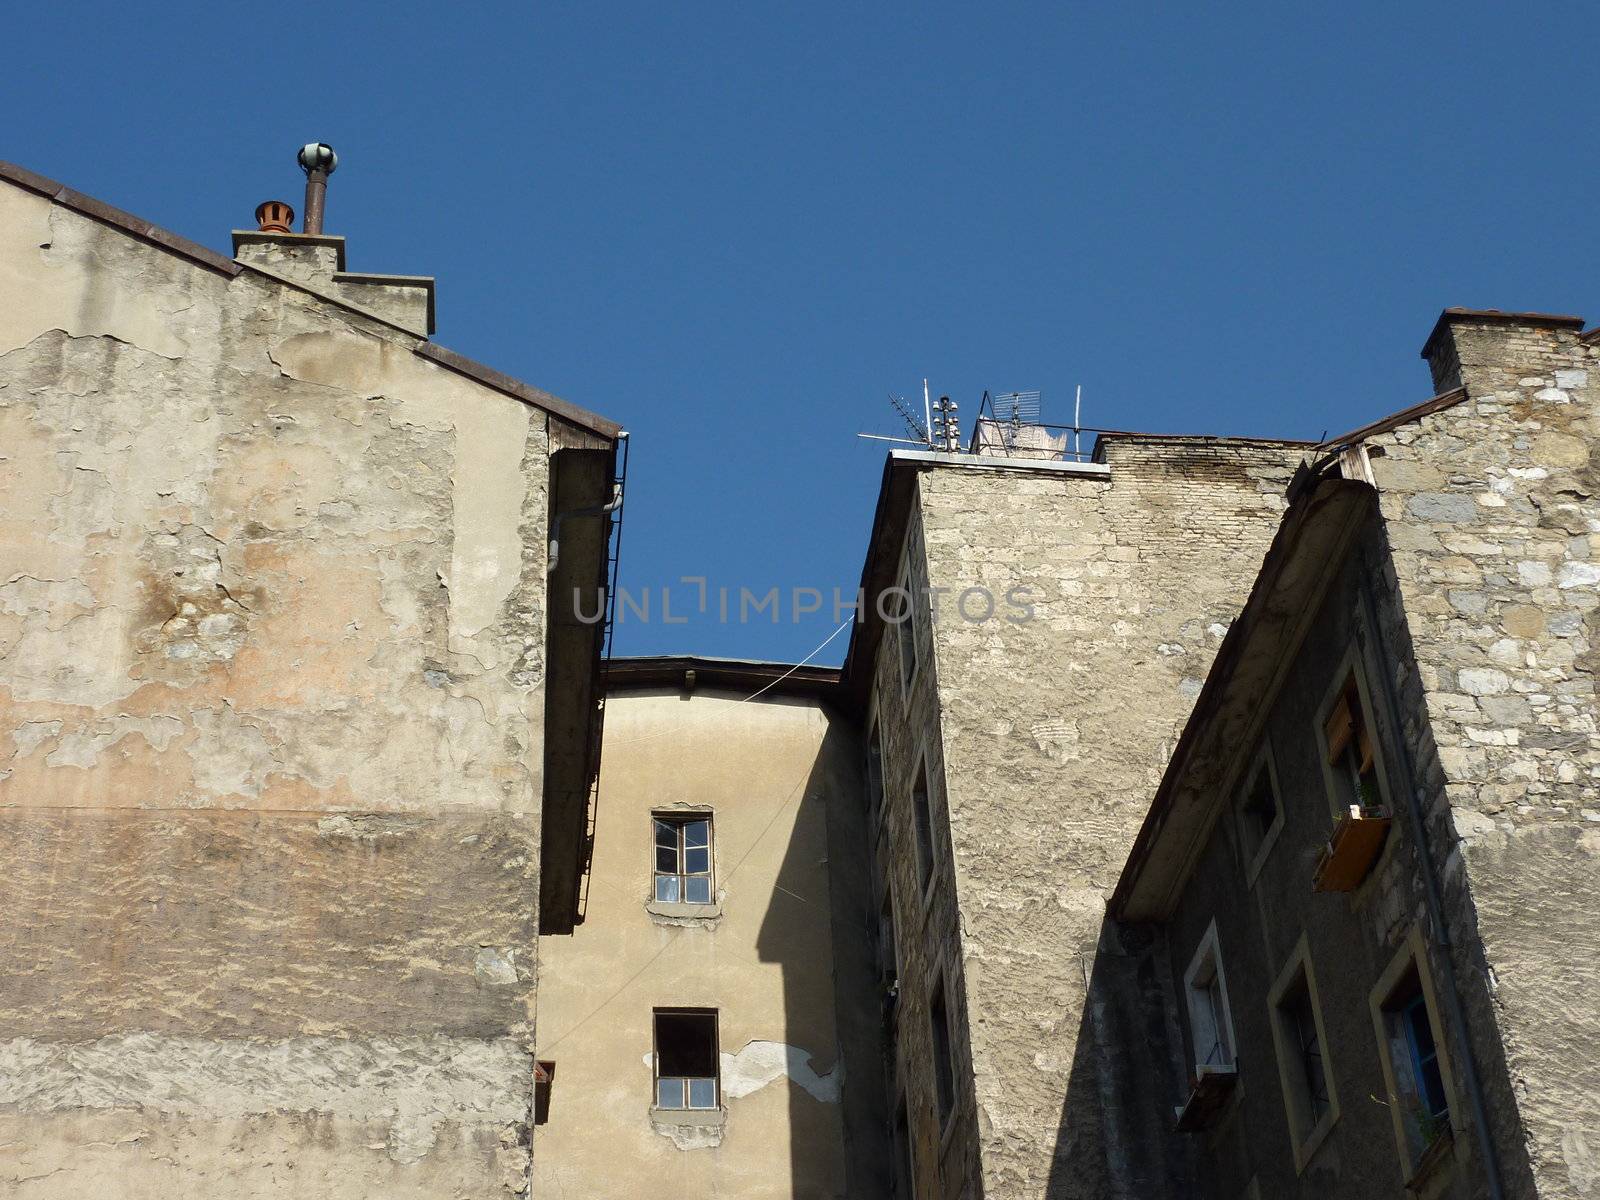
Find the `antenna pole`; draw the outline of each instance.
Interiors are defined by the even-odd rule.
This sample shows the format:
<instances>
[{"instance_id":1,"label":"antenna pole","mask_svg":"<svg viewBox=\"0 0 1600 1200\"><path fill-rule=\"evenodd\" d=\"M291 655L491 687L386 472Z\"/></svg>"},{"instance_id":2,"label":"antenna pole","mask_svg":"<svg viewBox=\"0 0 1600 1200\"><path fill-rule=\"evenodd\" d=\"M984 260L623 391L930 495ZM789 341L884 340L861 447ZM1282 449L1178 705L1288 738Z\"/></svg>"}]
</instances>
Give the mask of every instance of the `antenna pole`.
<instances>
[{"instance_id":1,"label":"antenna pole","mask_svg":"<svg viewBox=\"0 0 1600 1200\"><path fill-rule=\"evenodd\" d=\"M931 449L933 444L932 429L932 411L928 379L924 378L925 417L925 427L929 432L929 444Z\"/></svg>"},{"instance_id":2,"label":"antenna pole","mask_svg":"<svg viewBox=\"0 0 1600 1200\"><path fill-rule=\"evenodd\" d=\"M1076 388L1074 415L1074 458L1081 461L1080 436L1081 399L1082 389L1080 383Z\"/></svg>"}]
</instances>

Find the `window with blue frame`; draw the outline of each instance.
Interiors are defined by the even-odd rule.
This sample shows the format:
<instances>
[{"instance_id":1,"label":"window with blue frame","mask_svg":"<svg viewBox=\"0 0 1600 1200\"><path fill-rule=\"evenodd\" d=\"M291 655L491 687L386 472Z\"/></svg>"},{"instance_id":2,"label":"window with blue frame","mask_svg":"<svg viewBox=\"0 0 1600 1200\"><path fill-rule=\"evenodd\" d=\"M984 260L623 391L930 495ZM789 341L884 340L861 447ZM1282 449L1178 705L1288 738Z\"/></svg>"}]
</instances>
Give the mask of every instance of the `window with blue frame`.
<instances>
[{"instance_id":1,"label":"window with blue frame","mask_svg":"<svg viewBox=\"0 0 1600 1200\"><path fill-rule=\"evenodd\" d=\"M1448 1114L1448 1104L1438 1057L1437 1047L1424 996L1419 991L1406 1005L1402 1013L1403 1026L1410 1053L1413 1073L1423 1113L1436 1120Z\"/></svg>"},{"instance_id":2,"label":"window with blue frame","mask_svg":"<svg viewBox=\"0 0 1600 1200\"><path fill-rule=\"evenodd\" d=\"M1404 1135L1406 1156L1411 1166L1418 1164L1424 1152L1450 1128L1449 1096L1436 1028L1414 959L1382 1004L1382 1018L1388 1059L1394 1082L1398 1124Z\"/></svg>"},{"instance_id":3,"label":"window with blue frame","mask_svg":"<svg viewBox=\"0 0 1600 1200\"><path fill-rule=\"evenodd\" d=\"M654 818L654 900L665 903L711 904L714 895L711 865L711 820L709 815L678 816L657 814Z\"/></svg>"}]
</instances>

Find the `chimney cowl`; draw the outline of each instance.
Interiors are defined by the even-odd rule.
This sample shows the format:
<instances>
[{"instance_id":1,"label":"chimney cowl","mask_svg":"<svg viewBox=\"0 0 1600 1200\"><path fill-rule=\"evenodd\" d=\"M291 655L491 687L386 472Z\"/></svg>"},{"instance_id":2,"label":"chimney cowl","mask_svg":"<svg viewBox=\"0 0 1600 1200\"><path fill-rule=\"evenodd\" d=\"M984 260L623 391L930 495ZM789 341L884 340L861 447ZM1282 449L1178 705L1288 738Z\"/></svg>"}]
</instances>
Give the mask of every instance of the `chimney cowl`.
<instances>
[{"instance_id":1,"label":"chimney cowl","mask_svg":"<svg viewBox=\"0 0 1600 1200\"><path fill-rule=\"evenodd\" d=\"M260 232L269 233L291 233L295 214L293 208L287 203L280 200L267 200L255 208L255 217Z\"/></svg>"}]
</instances>

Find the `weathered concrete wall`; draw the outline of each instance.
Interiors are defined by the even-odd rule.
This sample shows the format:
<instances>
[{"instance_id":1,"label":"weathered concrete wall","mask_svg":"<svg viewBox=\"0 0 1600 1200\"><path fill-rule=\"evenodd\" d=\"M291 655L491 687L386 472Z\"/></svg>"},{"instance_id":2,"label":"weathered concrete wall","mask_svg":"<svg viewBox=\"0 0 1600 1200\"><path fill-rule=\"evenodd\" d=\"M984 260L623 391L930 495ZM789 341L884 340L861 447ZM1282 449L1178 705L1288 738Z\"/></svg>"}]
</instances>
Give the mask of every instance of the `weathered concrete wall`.
<instances>
[{"instance_id":1,"label":"weathered concrete wall","mask_svg":"<svg viewBox=\"0 0 1600 1200\"><path fill-rule=\"evenodd\" d=\"M1128 439L1107 442L1108 477L936 467L920 475L919 496L930 584L952 592L979 585L998 597L1019 586L1033 589L1035 618L1023 624L963 621L947 608L933 638L939 741L959 912L959 955L975 1102L971 1128L985 1196L1095 1197L1144 1195L1184 1176L1185 1163L1148 1153L1161 1111L1147 1077L1171 1059L1159 1043L1174 1034L1158 984L1159 946L1102 934L1104 904L1215 650L1243 601L1277 523L1297 446L1214 440ZM944 1195L956 1196L963 1174L946 1151ZM1122 1041L1134 1029L1149 1060L1128 1057Z\"/></svg>"},{"instance_id":2,"label":"weathered concrete wall","mask_svg":"<svg viewBox=\"0 0 1600 1200\"><path fill-rule=\"evenodd\" d=\"M1467 400L1369 439L1405 622L1420 675L1401 682L1424 695L1429 719L1408 731L1419 763L1428 771L1429 817L1453 851L1444 883L1469 1015L1475 1031L1499 1028L1502 1044L1477 1047L1486 1063L1505 1060L1507 1075L1488 1080L1499 1137L1526 1137L1526 1164L1506 1164L1513 1196L1590 1197L1600 1195L1600 931L1594 898L1600 891L1600 731L1595 704L1600 601L1594 539L1600 527L1593 448L1600 430L1600 346L1564 326L1460 316L1433 345L1436 389L1465 385Z\"/></svg>"},{"instance_id":3,"label":"weathered concrete wall","mask_svg":"<svg viewBox=\"0 0 1600 1200\"><path fill-rule=\"evenodd\" d=\"M0 859L5 925L0 934L0 1189L14 1195L489 1195L526 1185L538 831L548 437L545 413L414 356L415 338L248 270L231 278L7 183L0 183Z\"/></svg>"},{"instance_id":4,"label":"weathered concrete wall","mask_svg":"<svg viewBox=\"0 0 1600 1200\"><path fill-rule=\"evenodd\" d=\"M596 844L585 920L572 935L541 938L540 1058L556 1062L549 1120L535 1132L536 1194L552 1196L638 1196L662 1194L820 1200L881 1195L882 1114L868 1111L847 1124L843 1088L861 1092L878 1068L877 1047L836 1006L873 1004L865 977L867 917L859 883L835 875L865 872L859 844L835 836L835 825L858 840L862 797L860 742L851 726L811 699L770 695L746 703L730 692L626 691L608 698ZM674 1133L652 1123L652 1011L659 1006L718 1010L725 1125ZM652 914L652 811L711 809L715 914L703 917Z\"/></svg>"}]
</instances>

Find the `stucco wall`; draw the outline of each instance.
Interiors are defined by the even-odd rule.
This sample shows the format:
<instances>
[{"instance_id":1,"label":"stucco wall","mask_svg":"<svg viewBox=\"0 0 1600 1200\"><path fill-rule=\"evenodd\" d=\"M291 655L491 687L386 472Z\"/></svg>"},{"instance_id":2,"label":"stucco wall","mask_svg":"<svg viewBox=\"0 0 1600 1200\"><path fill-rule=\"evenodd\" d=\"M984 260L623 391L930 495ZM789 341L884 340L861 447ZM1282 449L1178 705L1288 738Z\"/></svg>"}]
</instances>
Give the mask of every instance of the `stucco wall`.
<instances>
[{"instance_id":1,"label":"stucco wall","mask_svg":"<svg viewBox=\"0 0 1600 1200\"><path fill-rule=\"evenodd\" d=\"M0 183L0 855L0 1146L0 1176L12 1195L488 1195L525 1187L537 882L548 437L544 413L414 356L416 339L255 273L214 271L9 183Z\"/></svg>"},{"instance_id":2,"label":"stucco wall","mask_svg":"<svg viewBox=\"0 0 1600 1200\"><path fill-rule=\"evenodd\" d=\"M942 748L976 1102L975 1125L984 1194L991 1197L1096 1197L1141 1195L1183 1176L1184 1163L1148 1153L1160 1108L1147 1077L1175 1067L1162 1042L1173 1035L1159 990L1150 990L1159 946L1103 928L1104 903L1222 635L1241 605L1281 514L1283 490L1301 449L1283 444L1131 438L1107 442L1105 477L937 467L920 475L919 491L930 583L953 591L981 585L998 597L1017 585L1034 589L1035 619L1022 624L942 619L934 638Z\"/></svg>"},{"instance_id":3,"label":"stucco wall","mask_svg":"<svg viewBox=\"0 0 1600 1200\"><path fill-rule=\"evenodd\" d=\"M746 703L733 693L701 689L624 691L608 697L595 849L585 922L571 935L541 938L540 1058L556 1062L549 1120L535 1132L536 1193L551 1196L736 1196L744 1200L820 1200L881 1195L882 1115L870 1111L847 1123L842 1089L871 1087L877 1048L859 1035L857 1020L837 1016L837 1005L871 1005L865 971L867 934L859 834L862 798L860 743L851 725L811 699L770 694ZM717 1009L725 1122L716 1128L673 1128L652 1119L652 1013L658 1007ZM652 896L652 814L701 808L712 810L716 916L653 915L646 907Z\"/></svg>"},{"instance_id":4,"label":"stucco wall","mask_svg":"<svg viewBox=\"0 0 1600 1200\"><path fill-rule=\"evenodd\" d=\"M1447 907L1463 949L1459 966L1474 1027L1500 1030L1502 1045L1480 1047L1490 1063L1504 1055L1509 1075L1491 1097L1500 1134L1526 1136L1526 1164L1507 1162L1512 1195L1600 1197L1600 928L1594 898L1600 891L1600 731L1595 707L1600 600L1594 541L1600 522L1593 448L1600 430L1600 346L1568 327L1461 316L1434 346L1437 390L1464 384L1467 400L1370 439L1373 475L1380 490L1406 628L1421 677L1403 682L1424 695L1429 720L1411 731L1415 752L1429 773L1428 812L1453 850L1445 880Z\"/></svg>"}]
</instances>

